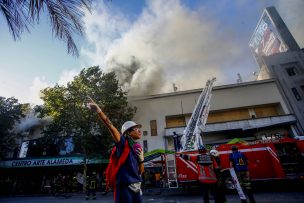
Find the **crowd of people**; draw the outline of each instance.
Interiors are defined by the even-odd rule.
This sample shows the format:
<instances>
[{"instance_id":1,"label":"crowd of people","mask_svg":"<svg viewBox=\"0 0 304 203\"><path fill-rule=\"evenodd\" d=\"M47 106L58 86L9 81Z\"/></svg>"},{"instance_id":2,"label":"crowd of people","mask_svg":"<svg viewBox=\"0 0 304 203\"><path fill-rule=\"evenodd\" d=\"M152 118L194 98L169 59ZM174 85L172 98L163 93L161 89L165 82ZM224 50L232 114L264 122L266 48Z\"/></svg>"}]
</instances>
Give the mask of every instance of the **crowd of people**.
<instances>
[{"instance_id":1,"label":"crowd of people","mask_svg":"<svg viewBox=\"0 0 304 203\"><path fill-rule=\"evenodd\" d=\"M77 180L77 178L75 174L73 177L73 175L58 173L58 174L52 177L47 178L49 179L44 179L41 191L44 193L50 193L54 195L59 195L73 192L77 192L81 190L81 185Z\"/></svg>"},{"instance_id":2,"label":"crowd of people","mask_svg":"<svg viewBox=\"0 0 304 203\"><path fill-rule=\"evenodd\" d=\"M42 193L49 193L56 196L60 196L72 193L82 192L83 190L83 184L86 184L86 189L87 193L86 195L86 199L93 198L91 199L96 199L96 190L100 187L101 189L102 185L101 182L98 180L97 175L95 171L88 173L87 176L79 178L75 173L74 175L58 173L57 175L51 177L45 178L44 178L41 190Z\"/></svg>"}]
</instances>

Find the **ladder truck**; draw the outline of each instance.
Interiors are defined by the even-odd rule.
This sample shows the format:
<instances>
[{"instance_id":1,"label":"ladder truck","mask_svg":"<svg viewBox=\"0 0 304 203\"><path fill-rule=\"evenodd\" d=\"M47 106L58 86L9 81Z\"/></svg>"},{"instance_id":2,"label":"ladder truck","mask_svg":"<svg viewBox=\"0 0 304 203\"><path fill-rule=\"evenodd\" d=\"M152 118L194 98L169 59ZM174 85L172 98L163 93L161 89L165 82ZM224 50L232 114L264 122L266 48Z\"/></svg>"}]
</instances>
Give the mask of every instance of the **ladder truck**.
<instances>
[{"instance_id":1,"label":"ladder truck","mask_svg":"<svg viewBox=\"0 0 304 203\"><path fill-rule=\"evenodd\" d=\"M168 188L178 188L180 183L197 182L198 178L198 173L197 169L196 164L191 161L183 159L179 156L181 152L191 156L195 156L199 155L198 152L199 149L204 147L204 143L202 138L202 134L205 128L209 112L212 93L213 82L217 79L213 78L207 81L206 85L201 94L195 107L181 139L181 149L179 149L179 145L177 140L174 141L175 145L175 151L178 152L174 154L170 154L166 156L166 170L168 181ZM233 169L229 169L230 177L232 177L235 187L236 188L241 200L247 200L240 185ZM200 154L200 156L204 156L203 159L210 160L210 154ZM179 139L176 135L174 139Z\"/></svg>"},{"instance_id":2,"label":"ladder truck","mask_svg":"<svg viewBox=\"0 0 304 203\"><path fill-rule=\"evenodd\" d=\"M304 183L304 135L296 138L291 138L283 137L267 140L259 140L246 144L233 144L238 146L239 150L245 154L249 161L250 180L255 181L286 180L297 179ZM206 86L203 90L199 98L181 139L181 143L178 143L178 136L174 134L175 152L174 154L166 154L162 156L162 159L164 164L163 168L165 172L163 176L167 178L167 186L170 188L177 188L185 184L197 182L198 178L198 172L195 163L188 160L182 159L179 155L182 153L194 156L198 155L198 148L205 146L202 135L205 127L209 112L211 96L212 96L212 88L215 78L212 79L207 81ZM215 148L219 151L222 167L224 170L224 179L227 189L237 189L238 192L241 199L244 199L245 197L239 185L234 172L230 167L229 158L229 154L232 153L231 148L232 144L221 144Z\"/></svg>"},{"instance_id":3,"label":"ladder truck","mask_svg":"<svg viewBox=\"0 0 304 203\"><path fill-rule=\"evenodd\" d=\"M198 180L198 172L194 163L183 159L178 155L181 153L196 155L199 148L204 147L204 143L201 135L204 129L207 120L210 107L210 102L212 94L212 90L213 84L216 79L217 78L213 78L207 81L205 88L204 87L196 104L193 112L181 139L181 147L177 140L178 136L174 136L175 150L177 153L173 154L169 154L165 156L166 168L166 172L168 183L168 188L178 188L180 182L189 182ZM184 171L189 169L193 172L191 173L184 173Z\"/></svg>"}]
</instances>

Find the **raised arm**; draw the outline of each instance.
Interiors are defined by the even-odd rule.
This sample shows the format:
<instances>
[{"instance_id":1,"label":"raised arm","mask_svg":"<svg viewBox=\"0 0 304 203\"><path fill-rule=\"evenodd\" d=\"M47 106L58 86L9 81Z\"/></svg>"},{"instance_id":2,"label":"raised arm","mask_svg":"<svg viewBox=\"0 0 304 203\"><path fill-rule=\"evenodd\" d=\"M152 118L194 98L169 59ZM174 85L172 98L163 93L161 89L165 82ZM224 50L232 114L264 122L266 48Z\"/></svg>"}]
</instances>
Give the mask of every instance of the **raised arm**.
<instances>
[{"instance_id":1,"label":"raised arm","mask_svg":"<svg viewBox=\"0 0 304 203\"><path fill-rule=\"evenodd\" d=\"M87 97L89 98L88 107L93 111L97 112L97 113L99 117L103 122L106 126L110 132L113 139L116 143L120 141L120 136L121 136L119 132L115 126L113 125L109 119L101 109L92 99L93 98Z\"/></svg>"}]
</instances>

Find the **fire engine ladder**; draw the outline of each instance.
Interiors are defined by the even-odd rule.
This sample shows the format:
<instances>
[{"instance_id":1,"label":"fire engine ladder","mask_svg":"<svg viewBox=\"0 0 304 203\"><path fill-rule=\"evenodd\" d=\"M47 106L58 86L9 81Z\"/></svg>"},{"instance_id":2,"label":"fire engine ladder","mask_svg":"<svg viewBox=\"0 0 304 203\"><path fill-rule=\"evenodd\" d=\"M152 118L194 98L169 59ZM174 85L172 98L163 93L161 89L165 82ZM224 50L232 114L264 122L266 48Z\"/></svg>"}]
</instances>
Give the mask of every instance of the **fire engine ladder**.
<instances>
[{"instance_id":1,"label":"fire engine ladder","mask_svg":"<svg viewBox=\"0 0 304 203\"><path fill-rule=\"evenodd\" d=\"M178 188L178 184L176 168L176 163L175 154L167 154L166 157L166 169L168 180L168 187L171 188Z\"/></svg>"},{"instance_id":2,"label":"fire engine ladder","mask_svg":"<svg viewBox=\"0 0 304 203\"><path fill-rule=\"evenodd\" d=\"M205 127L209 112L210 104L212 93L211 94L213 84L216 78L211 78L213 79L206 81L206 85L201 94L195 107L188 124L184 132L182 139L182 151L186 151L197 150L198 147L204 145L201 138L201 133Z\"/></svg>"}]
</instances>

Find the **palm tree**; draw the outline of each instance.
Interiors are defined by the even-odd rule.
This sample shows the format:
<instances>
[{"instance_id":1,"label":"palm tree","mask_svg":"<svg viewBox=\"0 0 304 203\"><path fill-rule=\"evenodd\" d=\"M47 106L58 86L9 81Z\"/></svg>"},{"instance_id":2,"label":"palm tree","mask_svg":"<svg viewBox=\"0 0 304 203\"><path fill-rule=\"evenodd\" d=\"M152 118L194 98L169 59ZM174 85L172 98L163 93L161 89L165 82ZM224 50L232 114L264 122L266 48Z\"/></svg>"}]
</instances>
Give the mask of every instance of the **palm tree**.
<instances>
[{"instance_id":1,"label":"palm tree","mask_svg":"<svg viewBox=\"0 0 304 203\"><path fill-rule=\"evenodd\" d=\"M14 40L21 38L21 34L25 31L29 31L29 26L39 22L39 18L43 12L47 13L52 27L52 31L55 36L61 40L65 41L67 44L67 51L68 53L78 57L79 55L78 49L72 36L73 32L79 35L83 35L83 23L81 18L84 14L85 9L90 10L91 0L0 0L0 11L3 15L6 20L9 30Z\"/></svg>"}]
</instances>

